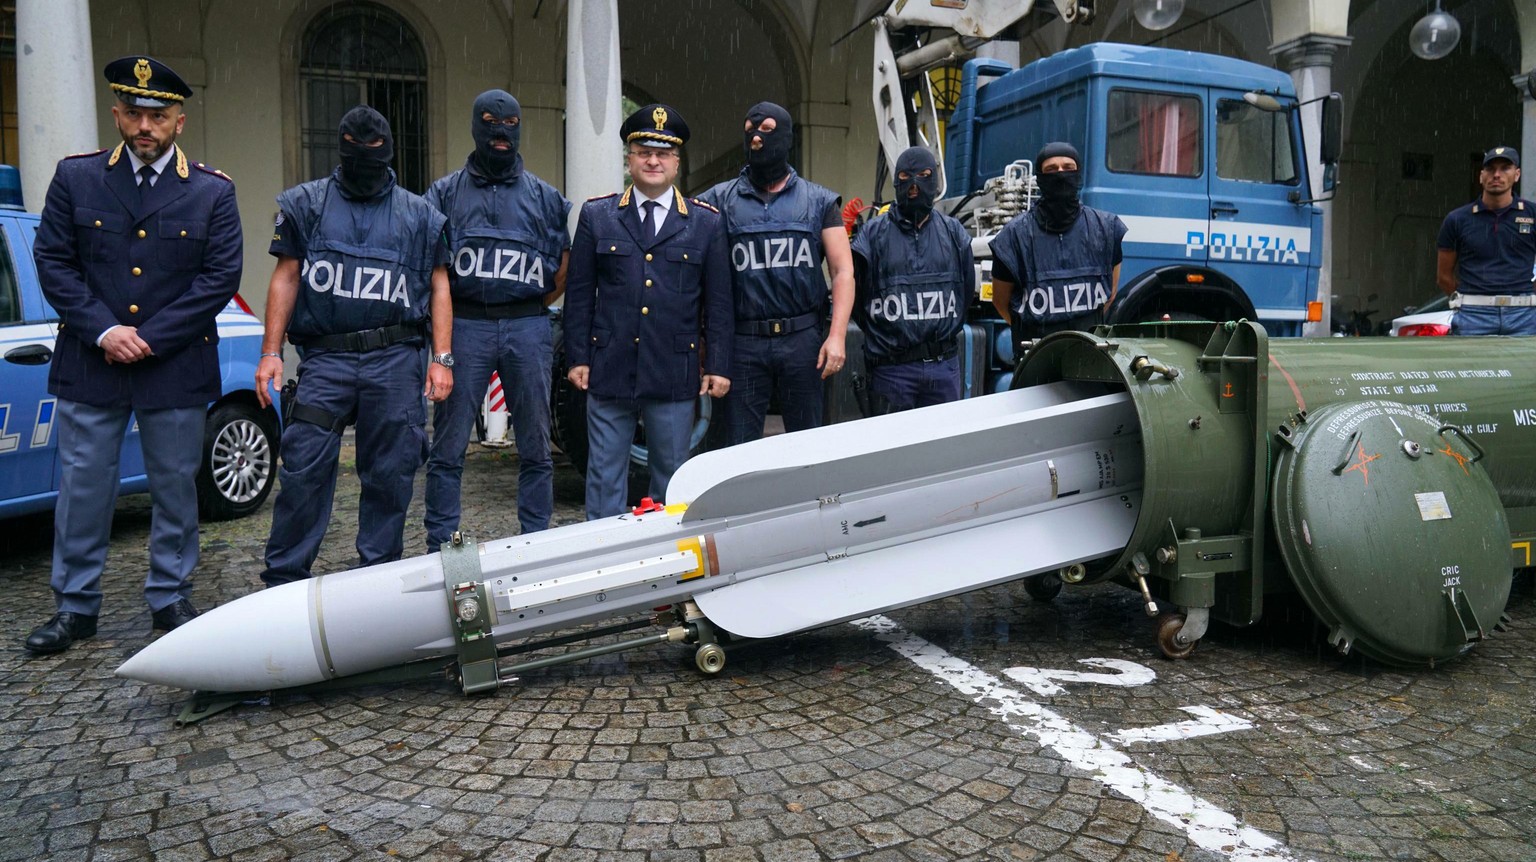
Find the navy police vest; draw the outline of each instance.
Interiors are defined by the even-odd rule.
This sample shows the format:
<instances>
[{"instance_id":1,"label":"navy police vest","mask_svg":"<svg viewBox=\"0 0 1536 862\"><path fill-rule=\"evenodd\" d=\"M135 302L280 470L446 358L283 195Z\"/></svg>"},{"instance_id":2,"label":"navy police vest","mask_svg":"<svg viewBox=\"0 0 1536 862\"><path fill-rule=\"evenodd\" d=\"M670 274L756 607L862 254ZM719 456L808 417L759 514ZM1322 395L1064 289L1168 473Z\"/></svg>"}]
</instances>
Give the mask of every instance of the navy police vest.
<instances>
[{"instance_id":1,"label":"navy police vest","mask_svg":"<svg viewBox=\"0 0 1536 862\"><path fill-rule=\"evenodd\" d=\"M281 211L299 219L306 250L301 269L299 293L289 332L302 336L339 334L422 320L429 316L430 280L445 219L419 197L397 186L381 197L370 201L347 200L331 177L290 188L278 197Z\"/></svg>"},{"instance_id":2,"label":"navy police vest","mask_svg":"<svg viewBox=\"0 0 1536 862\"><path fill-rule=\"evenodd\" d=\"M493 304L538 299L552 290L563 252L569 245L566 223L571 204L545 182L525 170L511 183L481 182L464 168L435 181L424 198L448 218L451 254L448 268L454 300Z\"/></svg>"},{"instance_id":3,"label":"navy police vest","mask_svg":"<svg viewBox=\"0 0 1536 862\"><path fill-rule=\"evenodd\" d=\"M745 175L712 188L702 199L720 209L725 218L733 277L736 319L743 321L776 319L821 312L828 300L828 287L823 273L822 224L826 210L838 202L837 194L798 176L792 168L785 189L766 203Z\"/></svg>"},{"instance_id":4,"label":"navy police vest","mask_svg":"<svg viewBox=\"0 0 1536 862\"><path fill-rule=\"evenodd\" d=\"M1110 299L1115 241L1114 215L1084 205L1078 220L1064 234L1053 234L1041 228L1033 216L1026 214L1010 222L992 243L993 254L1021 281L1015 287L1010 303L1019 320L1044 325L1055 324L1096 312Z\"/></svg>"},{"instance_id":5,"label":"navy police vest","mask_svg":"<svg viewBox=\"0 0 1536 862\"><path fill-rule=\"evenodd\" d=\"M861 285L855 308L856 318L865 336L864 352L874 359L888 359L908 349L926 344L950 344L962 328L974 276L968 236L958 221L935 211L919 231L904 231L890 212L871 221L862 229L854 243L854 251L868 263L866 285Z\"/></svg>"}]
</instances>

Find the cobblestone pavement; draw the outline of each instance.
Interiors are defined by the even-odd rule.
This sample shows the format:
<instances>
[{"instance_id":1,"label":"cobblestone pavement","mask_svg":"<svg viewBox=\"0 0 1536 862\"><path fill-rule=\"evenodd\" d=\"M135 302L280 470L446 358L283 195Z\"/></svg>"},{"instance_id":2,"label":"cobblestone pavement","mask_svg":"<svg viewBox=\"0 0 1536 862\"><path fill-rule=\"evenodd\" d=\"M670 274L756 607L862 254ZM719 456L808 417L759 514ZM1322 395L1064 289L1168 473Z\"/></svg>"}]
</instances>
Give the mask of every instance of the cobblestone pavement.
<instances>
[{"instance_id":1,"label":"cobblestone pavement","mask_svg":"<svg viewBox=\"0 0 1536 862\"><path fill-rule=\"evenodd\" d=\"M735 645L722 675L707 679L692 667L692 648L656 647L529 674L516 688L467 699L446 681L274 697L184 728L174 724L185 693L114 678L112 669L146 642L150 619L138 589L146 561L147 497L120 501L99 636L55 657L28 658L19 640L51 612L47 518L0 523L0 616L7 641L0 663L0 859L764 860L855 859L1296 860L1536 860L1536 608L1529 576L1517 579L1509 630L1436 671L1399 672L1333 656L1300 613L1272 613L1267 625L1239 631L1217 627L1187 662L1160 660L1136 596L1110 586L1069 589L1049 605L1032 601L1016 584L893 613L879 626L842 625L782 640ZM207 525L196 602L206 608L256 589L271 505L245 521ZM466 531L486 539L514 532L515 456L474 448L466 475ZM350 563L358 485L347 470L320 569L343 569ZM557 468L558 521L580 519L580 481L565 464ZM423 551L419 484L407 551ZM976 700L977 688L1000 683L1014 691Z\"/></svg>"}]
</instances>

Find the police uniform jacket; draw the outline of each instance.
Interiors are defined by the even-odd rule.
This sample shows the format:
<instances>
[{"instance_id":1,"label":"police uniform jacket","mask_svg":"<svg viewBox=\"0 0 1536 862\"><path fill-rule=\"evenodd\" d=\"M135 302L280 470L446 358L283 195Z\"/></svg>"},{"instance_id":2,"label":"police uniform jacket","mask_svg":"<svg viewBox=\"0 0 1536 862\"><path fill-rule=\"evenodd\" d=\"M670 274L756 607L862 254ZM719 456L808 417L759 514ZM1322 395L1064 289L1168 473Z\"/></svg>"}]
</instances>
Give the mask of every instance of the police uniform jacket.
<instances>
[{"instance_id":1,"label":"police uniform jacket","mask_svg":"<svg viewBox=\"0 0 1536 862\"><path fill-rule=\"evenodd\" d=\"M909 350L924 346L951 345L963 326L966 312L975 292L974 260L967 231L956 219L933 210L920 228L905 220L894 208L866 224L852 244L856 274L856 299L852 315L865 335L864 352L875 360L893 360Z\"/></svg>"},{"instance_id":2,"label":"police uniform jacket","mask_svg":"<svg viewBox=\"0 0 1536 862\"><path fill-rule=\"evenodd\" d=\"M554 277L560 266L562 253L571 246L566 221L572 204L550 185L527 170L518 170L508 182L489 181L467 166L435 181L424 196L427 202L447 217L451 258L449 276L456 315L465 305L494 308L520 302L538 302L555 287Z\"/></svg>"},{"instance_id":3,"label":"police uniform jacket","mask_svg":"<svg viewBox=\"0 0 1536 862\"><path fill-rule=\"evenodd\" d=\"M97 406L160 409L204 405L220 396L221 384L216 317L238 290L243 264L243 241L233 182L226 176L188 160L179 149L153 186L142 195L130 160L122 146L60 160L47 194L34 246L36 266L43 294L60 316L60 330L49 374L49 392L61 398ZM97 341L113 325L133 326L154 354L133 364L109 364Z\"/></svg>"},{"instance_id":4,"label":"police uniform jacket","mask_svg":"<svg viewBox=\"0 0 1536 862\"><path fill-rule=\"evenodd\" d=\"M1011 301L1013 313L1022 321L1040 325L1052 325L1097 312L1111 297L1114 267L1122 262L1122 240L1129 229L1116 215L1082 205L1079 218L1062 234L1044 230L1034 217L1027 214L1011 221L992 241L992 254L1018 279Z\"/></svg>"},{"instance_id":5,"label":"police uniform jacket","mask_svg":"<svg viewBox=\"0 0 1536 862\"><path fill-rule=\"evenodd\" d=\"M709 206L673 193L673 204L658 233L650 237L640 223L631 189L622 194L592 199L583 205L571 251L565 305L565 341L569 366L589 365L589 393L603 397L680 401L697 397L702 373L730 378L734 327L730 272L721 214Z\"/></svg>"}]
</instances>

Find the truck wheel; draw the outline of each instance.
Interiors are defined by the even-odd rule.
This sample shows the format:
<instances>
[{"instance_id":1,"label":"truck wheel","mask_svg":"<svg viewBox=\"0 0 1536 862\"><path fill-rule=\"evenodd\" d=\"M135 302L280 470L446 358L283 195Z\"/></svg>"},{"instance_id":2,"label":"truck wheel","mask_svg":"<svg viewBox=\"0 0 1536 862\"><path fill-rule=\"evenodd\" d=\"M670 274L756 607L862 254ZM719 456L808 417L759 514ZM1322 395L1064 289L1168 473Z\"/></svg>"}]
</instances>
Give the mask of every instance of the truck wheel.
<instances>
[{"instance_id":1,"label":"truck wheel","mask_svg":"<svg viewBox=\"0 0 1536 862\"><path fill-rule=\"evenodd\" d=\"M259 509L269 494L276 479L278 444L277 424L270 411L264 411L251 404L236 401L219 404L209 415L205 429L202 465L197 477L199 513L206 520L227 520L245 516Z\"/></svg>"}]
</instances>

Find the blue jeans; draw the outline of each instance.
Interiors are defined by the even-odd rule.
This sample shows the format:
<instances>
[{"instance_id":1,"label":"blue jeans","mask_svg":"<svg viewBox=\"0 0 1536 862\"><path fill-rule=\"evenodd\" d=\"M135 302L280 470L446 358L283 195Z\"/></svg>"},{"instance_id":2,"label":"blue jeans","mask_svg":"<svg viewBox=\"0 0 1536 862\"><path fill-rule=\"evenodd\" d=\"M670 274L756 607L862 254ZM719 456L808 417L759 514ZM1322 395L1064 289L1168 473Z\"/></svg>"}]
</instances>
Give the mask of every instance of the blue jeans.
<instances>
[{"instance_id":1,"label":"blue jeans","mask_svg":"<svg viewBox=\"0 0 1536 862\"><path fill-rule=\"evenodd\" d=\"M454 389L448 398L435 407L425 490L427 550L434 553L459 527L461 515L461 481L467 444L493 371L499 374L519 457L517 501L520 532L525 534L548 529L553 509L553 470L550 449L550 402L552 339L549 317L542 315L502 320L454 319Z\"/></svg>"},{"instance_id":2,"label":"blue jeans","mask_svg":"<svg viewBox=\"0 0 1536 862\"><path fill-rule=\"evenodd\" d=\"M736 335L732 359L731 388L723 403L727 430L727 445L733 445L762 438L770 399L777 394L786 433L821 426L823 413L823 382L816 364L823 338L818 326L783 336Z\"/></svg>"},{"instance_id":3,"label":"blue jeans","mask_svg":"<svg viewBox=\"0 0 1536 862\"><path fill-rule=\"evenodd\" d=\"M883 398L888 413L960 400L961 394L961 378L958 355L942 361L916 361L892 365L876 366L871 375L871 392Z\"/></svg>"},{"instance_id":4,"label":"blue jeans","mask_svg":"<svg viewBox=\"0 0 1536 862\"><path fill-rule=\"evenodd\" d=\"M403 528L416 474L426 456L425 411L423 394L426 355L421 345L399 344L366 353L332 351L310 353L300 362L297 401L341 417L355 412L356 464L362 489L359 501L356 547L361 567L397 560L403 555ZM331 519L342 433L298 420L286 425L281 444L280 489L275 503L262 580L270 587L308 577Z\"/></svg>"},{"instance_id":5,"label":"blue jeans","mask_svg":"<svg viewBox=\"0 0 1536 862\"><path fill-rule=\"evenodd\" d=\"M694 421L696 400L668 401L641 399L606 398L588 394L587 405L589 455L586 476L586 513L589 521L627 512L628 467L638 419L644 418L650 475L649 496L655 501L664 502L671 477L688 457L690 437Z\"/></svg>"},{"instance_id":6,"label":"blue jeans","mask_svg":"<svg viewBox=\"0 0 1536 862\"><path fill-rule=\"evenodd\" d=\"M1469 336L1494 335L1508 335L1515 336L1536 335L1536 307L1463 306L1453 315L1451 334Z\"/></svg>"}]
</instances>

